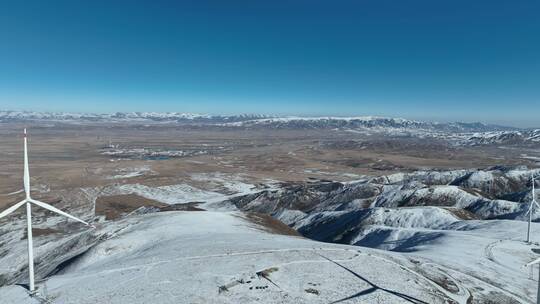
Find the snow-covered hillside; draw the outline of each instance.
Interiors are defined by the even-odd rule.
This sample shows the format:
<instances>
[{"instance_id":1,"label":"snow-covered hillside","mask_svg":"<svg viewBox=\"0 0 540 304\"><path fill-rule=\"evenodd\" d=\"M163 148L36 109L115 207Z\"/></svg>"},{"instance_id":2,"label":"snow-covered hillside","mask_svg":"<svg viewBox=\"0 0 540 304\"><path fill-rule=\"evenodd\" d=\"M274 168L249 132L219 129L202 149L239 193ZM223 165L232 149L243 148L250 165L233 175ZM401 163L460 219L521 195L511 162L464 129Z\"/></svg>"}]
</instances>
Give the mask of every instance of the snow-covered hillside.
<instances>
[{"instance_id":1,"label":"snow-covered hillside","mask_svg":"<svg viewBox=\"0 0 540 304\"><path fill-rule=\"evenodd\" d=\"M416 303L451 303L468 297L466 289L458 285L459 292L449 291L435 281L426 278L417 272L415 264L402 255L366 248L320 243L297 237L273 234L266 231L267 227L257 225L247 220L239 213L191 212L166 212L129 218L101 229L117 231L106 240L95 246L79 258L66 265L56 274L40 285L41 294L54 303L281 303L327 303L349 299L349 303L402 303L407 300ZM26 295L22 287L13 285L0 288L1 303L38 303Z\"/></svg>"},{"instance_id":2,"label":"snow-covered hillside","mask_svg":"<svg viewBox=\"0 0 540 304\"><path fill-rule=\"evenodd\" d=\"M444 235L441 231L459 230L455 224L462 221L506 219L525 220L529 202L532 198L530 176L540 173L540 169L530 170L523 168L494 168L489 170L423 171L397 174L342 184L329 182L287 185L278 191L264 191L230 199L229 203L242 210L269 214L297 230L305 236L320 241L360 245L400 251L410 251L426 242L436 242ZM534 221L540 220L540 214L537 209L533 214ZM515 221L516 227L523 224Z\"/></svg>"},{"instance_id":3,"label":"snow-covered hillside","mask_svg":"<svg viewBox=\"0 0 540 304\"><path fill-rule=\"evenodd\" d=\"M536 257L530 250L533 246L524 244L521 240L524 224L512 221L458 221L449 212L443 216L446 220L435 223L430 219L416 216L414 212L404 211L391 215L396 219L415 218L416 225L390 228L383 222L374 220L370 229L378 232L358 241L364 245L385 249L408 248L407 252L393 252L354 246L321 243L295 236L276 234L273 225L256 223L240 212L168 212L131 216L120 221L104 223L91 233L102 240L76 258L68 260L58 268L57 272L38 284L41 297L53 303L243 303L332 303L341 301L354 303L533 303L536 282L530 279L530 271L522 266ZM14 285L0 287L0 303L41 303L35 298L30 298L23 287ZM49 239L48 251L60 245L59 241ZM539 224L534 224L534 234L540 232ZM437 230L427 230L420 227L426 224ZM45 250L38 250L38 259L42 259ZM379 219L382 209L371 216ZM434 233L439 235L437 241L429 235ZM18 252L24 257L24 247Z\"/></svg>"}]
</instances>

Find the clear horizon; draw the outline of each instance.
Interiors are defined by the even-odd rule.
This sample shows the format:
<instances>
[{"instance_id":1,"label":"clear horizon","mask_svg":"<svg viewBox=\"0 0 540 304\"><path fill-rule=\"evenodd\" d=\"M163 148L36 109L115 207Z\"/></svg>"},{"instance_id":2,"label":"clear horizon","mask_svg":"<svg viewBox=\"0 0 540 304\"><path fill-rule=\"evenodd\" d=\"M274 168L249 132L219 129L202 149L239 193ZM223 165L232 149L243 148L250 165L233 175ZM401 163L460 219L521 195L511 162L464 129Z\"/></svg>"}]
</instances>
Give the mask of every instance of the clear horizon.
<instances>
[{"instance_id":1,"label":"clear horizon","mask_svg":"<svg viewBox=\"0 0 540 304\"><path fill-rule=\"evenodd\" d=\"M184 112L228 115L242 113L308 116L381 116L444 122L455 121L480 122L521 127L540 127L537 110L540 105L540 42L537 38L540 28L540 21L537 15L540 5L537 1L454 1L447 3L415 0L406 3L389 1L308 1L260 3L240 1L227 2L129 1L108 2L34 1L0 4L0 37L4 43L0 51L0 109L52 112L112 113L117 112Z\"/></svg>"}]
</instances>

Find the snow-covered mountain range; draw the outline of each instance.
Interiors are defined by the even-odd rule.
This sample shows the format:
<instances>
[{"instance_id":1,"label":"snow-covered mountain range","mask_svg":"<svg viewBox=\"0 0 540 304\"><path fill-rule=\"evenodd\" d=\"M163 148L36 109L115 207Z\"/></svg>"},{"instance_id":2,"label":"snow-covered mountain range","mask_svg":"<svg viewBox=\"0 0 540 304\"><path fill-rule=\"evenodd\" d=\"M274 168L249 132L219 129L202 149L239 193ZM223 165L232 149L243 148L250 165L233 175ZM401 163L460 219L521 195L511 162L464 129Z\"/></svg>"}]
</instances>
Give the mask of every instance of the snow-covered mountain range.
<instances>
[{"instance_id":1,"label":"snow-covered mountain range","mask_svg":"<svg viewBox=\"0 0 540 304\"><path fill-rule=\"evenodd\" d=\"M67 122L71 121L106 122L110 121L141 122L145 121L152 122L177 122L218 124L231 127L262 127L284 129L332 129L336 128L349 129L370 128L368 129L385 128L420 130L428 130L442 132L480 132L495 131L516 130L516 128L479 123L480 122L470 123L458 122L446 123L418 121L399 118L395 118L368 116L350 117L280 117L257 114L225 115L214 115L172 112L120 112L109 114L46 112L17 111L0 111L0 122L38 120Z\"/></svg>"},{"instance_id":2,"label":"snow-covered mountain range","mask_svg":"<svg viewBox=\"0 0 540 304\"><path fill-rule=\"evenodd\" d=\"M452 225L461 220L487 220L502 219L525 220L528 204L532 198L530 177L540 173L540 169L528 170L524 168L507 168L497 167L487 170L421 171L410 173L401 173L346 183L330 182L287 184L278 191L270 190L230 199L229 203L244 211L264 213L272 216L297 230L305 236L322 241L360 245L398 251L410 251L423 242L420 237L417 242L410 239L408 243L395 242L396 233L411 233L427 237L437 230L454 230ZM538 215L535 211L533 218L538 221Z\"/></svg>"},{"instance_id":3,"label":"snow-covered mountain range","mask_svg":"<svg viewBox=\"0 0 540 304\"><path fill-rule=\"evenodd\" d=\"M367 135L372 135L376 134L390 136L442 139L457 145L473 146L486 145L535 145L540 144L540 129L526 129L475 122L450 122L446 123L395 118L370 116L348 117L281 117L256 114L226 115L215 115L172 112L119 112L112 114L101 114L50 112L8 111L0 111L0 123L18 122L73 123L79 124L90 123L160 124L179 124L183 126L222 128L230 128L262 130L266 129L287 130L318 130L341 131Z\"/></svg>"}]
</instances>

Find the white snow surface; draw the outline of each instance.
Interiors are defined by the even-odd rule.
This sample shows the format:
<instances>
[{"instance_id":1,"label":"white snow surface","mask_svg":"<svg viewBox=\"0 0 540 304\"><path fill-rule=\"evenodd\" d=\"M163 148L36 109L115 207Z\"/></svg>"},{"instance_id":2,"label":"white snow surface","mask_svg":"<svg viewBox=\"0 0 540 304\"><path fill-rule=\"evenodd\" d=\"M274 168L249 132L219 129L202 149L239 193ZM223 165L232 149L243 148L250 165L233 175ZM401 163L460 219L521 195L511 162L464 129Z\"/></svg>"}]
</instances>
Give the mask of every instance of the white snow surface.
<instances>
[{"instance_id":1,"label":"white snow surface","mask_svg":"<svg viewBox=\"0 0 540 304\"><path fill-rule=\"evenodd\" d=\"M514 300L508 303L531 303L535 297L538 269L527 269L525 265L539 256L530 250L538 247L538 243L531 245L524 242L527 223L516 221L495 220L491 221L460 221L439 230L434 229L430 230L413 228L405 229L400 229L378 226L374 226L356 241L367 235L377 235L376 240L367 240L359 243L383 249L393 249L405 243L412 245L416 244L408 255L420 260L419 267L424 269L427 275L433 275L441 272L449 275L453 280L469 286L469 290L478 291L479 288L487 288L494 292L498 293ZM539 241L540 225L533 222L532 232L534 242ZM501 303L506 303L500 298Z\"/></svg>"},{"instance_id":2,"label":"white snow surface","mask_svg":"<svg viewBox=\"0 0 540 304\"><path fill-rule=\"evenodd\" d=\"M124 226L111 238L94 247L78 260L47 280L46 284L47 296L56 303L270 303L327 303L351 297L348 303L403 303L405 296L423 301L418 303L447 303L451 298L460 299L460 295L452 295L436 284L416 272L414 264L400 255L368 248L321 243L297 237L270 234L260 227L242 218L240 213L209 212L166 212L129 218L114 224ZM23 288L14 286L0 288L1 303L36 303L31 299L23 296ZM267 270L269 276L256 276L262 270ZM219 293L219 286L227 287ZM39 290L45 291L42 283Z\"/></svg>"},{"instance_id":3,"label":"white snow surface","mask_svg":"<svg viewBox=\"0 0 540 304\"><path fill-rule=\"evenodd\" d=\"M352 243L388 250L397 250L402 252L383 251L364 247L321 243L302 238L272 234L265 228L245 220L240 212L167 212L128 217L120 221L106 223L101 232L109 237L59 273L48 278L46 285L47 295L55 303L300 303L328 303L353 296L347 303L405 303L394 291L428 303L466 303L472 297L482 303L488 300L512 303L533 303L536 283L524 265L538 257L529 250L537 246L523 243L526 222L515 221L461 221L446 210L435 207L416 207L412 208L373 208L368 215L367 225ZM26 297L23 288L15 286L0 287L0 303L36 303L33 299ZM273 269L268 280L255 274L261 270ZM540 225L533 222L533 240L537 242ZM321 212L319 216L330 218L341 212ZM24 244L19 242L20 257L24 260ZM301 214L285 213L280 216L294 218ZM348 269L342 268L324 258L330 258ZM225 286L228 291L218 292L219 286ZM377 285L376 289L363 279ZM318 295L306 291L318 291Z\"/></svg>"}]
</instances>

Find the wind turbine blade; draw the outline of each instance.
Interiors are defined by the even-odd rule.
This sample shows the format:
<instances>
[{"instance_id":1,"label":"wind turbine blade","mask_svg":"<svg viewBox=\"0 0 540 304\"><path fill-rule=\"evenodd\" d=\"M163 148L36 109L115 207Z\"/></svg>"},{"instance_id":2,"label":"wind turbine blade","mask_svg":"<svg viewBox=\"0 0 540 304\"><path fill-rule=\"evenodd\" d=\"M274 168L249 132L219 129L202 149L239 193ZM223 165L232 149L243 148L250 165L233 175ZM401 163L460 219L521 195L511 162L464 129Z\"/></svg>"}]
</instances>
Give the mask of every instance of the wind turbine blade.
<instances>
[{"instance_id":1,"label":"wind turbine blade","mask_svg":"<svg viewBox=\"0 0 540 304\"><path fill-rule=\"evenodd\" d=\"M20 202L3 211L4 212L0 213L0 218L2 218L10 214L23 205L28 201L24 200Z\"/></svg>"},{"instance_id":2,"label":"wind turbine blade","mask_svg":"<svg viewBox=\"0 0 540 304\"><path fill-rule=\"evenodd\" d=\"M527 267L535 264L539 264L540 262L540 258L537 259L526 264Z\"/></svg>"},{"instance_id":3,"label":"wind turbine blade","mask_svg":"<svg viewBox=\"0 0 540 304\"><path fill-rule=\"evenodd\" d=\"M27 143L27 132L25 127L24 132L24 175L23 179L26 196L28 199L30 196L30 179L28 162Z\"/></svg>"},{"instance_id":4,"label":"wind turbine blade","mask_svg":"<svg viewBox=\"0 0 540 304\"><path fill-rule=\"evenodd\" d=\"M74 220L82 223L88 226L93 226L88 223L78 218L60 210L48 204L32 199L29 200L29 201L43 208L51 211L56 213Z\"/></svg>"},{"instance_id":5,"label":"wind turbine blade","mask_svg":"<svg viewBox=\"0 0 540 304\"><path fill-rule=\"evenodd\" d=\"M535 198L535 177L533 172L532 177L532 199L533 201L537 200Z\"/></svg>"}]
</instances>

